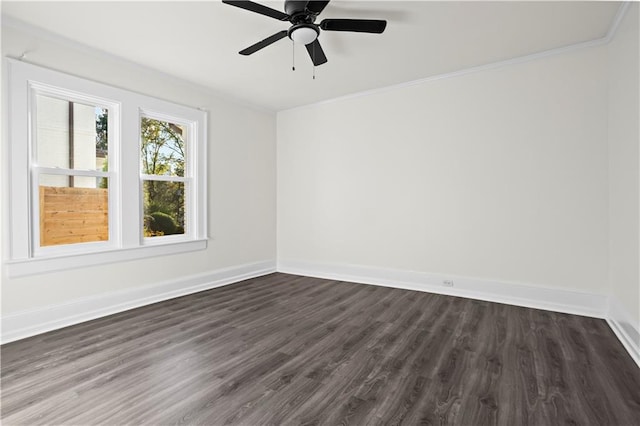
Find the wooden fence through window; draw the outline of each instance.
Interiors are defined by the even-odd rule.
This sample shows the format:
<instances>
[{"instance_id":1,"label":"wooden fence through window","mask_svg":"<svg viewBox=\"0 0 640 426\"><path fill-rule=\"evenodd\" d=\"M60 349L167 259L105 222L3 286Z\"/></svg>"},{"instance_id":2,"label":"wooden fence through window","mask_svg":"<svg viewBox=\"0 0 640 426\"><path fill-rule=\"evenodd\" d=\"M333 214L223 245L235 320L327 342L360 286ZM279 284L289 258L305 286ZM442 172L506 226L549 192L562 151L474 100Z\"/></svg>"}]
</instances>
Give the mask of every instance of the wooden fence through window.
<instances>
[{"instance_id":1,"label":"wooden fence through window","mask_svg":"<svg viewBox=\"0 0 640 426\"><path fill-rule=\"evenodd\" d=\"M46 246L108 240L109 236L108 219L108 190L101 188L76 188L40 186L39 196L40 200L40 246Z\"/></svg>"}]
</instances>

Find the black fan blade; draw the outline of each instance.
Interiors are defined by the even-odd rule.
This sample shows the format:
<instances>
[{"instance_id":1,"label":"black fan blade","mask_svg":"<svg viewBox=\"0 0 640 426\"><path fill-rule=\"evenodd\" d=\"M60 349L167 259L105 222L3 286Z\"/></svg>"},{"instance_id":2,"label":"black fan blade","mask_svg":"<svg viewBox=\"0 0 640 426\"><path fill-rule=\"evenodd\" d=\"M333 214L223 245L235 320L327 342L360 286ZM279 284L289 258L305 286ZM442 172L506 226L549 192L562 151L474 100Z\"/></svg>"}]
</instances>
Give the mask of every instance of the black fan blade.
<instances>
[{"instance_id":1,"label":"black fan blade","mask_svg":"<svg viewBox=\"0 0 640 426\"><path fill-rule=\"evenodd\" d=\"M263 48L287 36L287 31L283 30L243 50L239 52L242 55L250 55Z\"/></svg>"},{"instance_id":2,"label":"black fan blade","mask_svg":"<svg viewBox=\"0 0 640 426\"><path fill-rule=\"evenodd\" d=\"M315 41L306 45L306 48L313 62L314 66L318 66L327 62L327 59L321 46L317 38Z\"/></svg>"},{"instance_id":3,"label":"black fan blade","mask_svg":"<svg viewBox=\"0 0 640 426\"><path fill-rule=\"evenodd\" d=\"M320 14L328 4L330 2L328 1L308 1L306 7L307 11L316 15Z\"/></svg>"},{"instance_id":4,"label":"black fan blade","mask_svg":"<svg viewBox=\"0 0 640 426\"><path fill-rule=\"evenodd\" d=\"M227 4L250 11L267 16L283 21L289 20L290 16L282 12L268 7L251 1L231 1L223 0L222 3Z\"/></svg>"},{"instance_id":5,"label":"black fan blade","mask_svg":"<svg viewBox=\"0 0 640 426\"><path fill-rule=\"evenodd\" d=\"M343 31L354 32L377 33L381 33L385 30L387 22L384 20L351 19L324 19L320 24L320 29L327 31Z\"/></svg>"}]
</instances>

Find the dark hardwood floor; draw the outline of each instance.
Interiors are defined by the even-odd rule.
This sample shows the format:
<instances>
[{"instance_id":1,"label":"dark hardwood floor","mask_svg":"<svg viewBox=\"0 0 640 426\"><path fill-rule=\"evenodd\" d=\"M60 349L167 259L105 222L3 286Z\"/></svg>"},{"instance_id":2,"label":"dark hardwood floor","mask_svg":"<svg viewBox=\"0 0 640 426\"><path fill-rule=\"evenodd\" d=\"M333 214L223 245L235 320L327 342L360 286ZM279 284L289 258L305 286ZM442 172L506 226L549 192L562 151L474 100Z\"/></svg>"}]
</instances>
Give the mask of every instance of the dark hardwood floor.
<instances>
[{"instance_id":1,"label":"dark hardwood floor","mask_svg":"<svg viewBox=\"0 0 640 426\"><path fill-rule=\"evenodd\" d=\"M206 424L210 425L311 424L363 424L554 425L640 425L640 371L603 320L432 294L279 274L274 274L121 313L1 346L2 424Z\"/></svg>"}]
</instances>

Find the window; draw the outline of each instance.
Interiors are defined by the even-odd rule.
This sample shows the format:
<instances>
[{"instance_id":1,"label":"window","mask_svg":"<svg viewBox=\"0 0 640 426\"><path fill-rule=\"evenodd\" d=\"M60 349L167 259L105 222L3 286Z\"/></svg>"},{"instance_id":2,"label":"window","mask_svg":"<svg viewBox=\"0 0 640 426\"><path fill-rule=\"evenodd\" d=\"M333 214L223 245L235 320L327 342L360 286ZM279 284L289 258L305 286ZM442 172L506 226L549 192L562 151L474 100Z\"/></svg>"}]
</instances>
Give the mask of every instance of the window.
<instances>
[{"instance_id":1,"label":"window","mask_svg":"<svg viewBox=\"0 0 640 426\"><path fill-rule=\"evenodd\" d=\"M10 151L7 165L11 198L9 210L10 238L9 275L17 275L202 249L206 247L206 210L205 165L206 114L202 111L119 89L17 61L8 60L10 95L8 113Z\"/></svg>"},{"instance_id":2,"label":"window","mask_svg":"<svg viewBox=\"0 0 640 426\"><path fill-rule=\"evenodd\" d=\"M143 186L144 222L144 237L154 237L181 234L185 234L185 190L190 188L192 184L185 154L189 139L190 133L187 125L167 121L143 115L140 120L141 152L141 171Z\"/></svg>"},{"instance_id":3,"label":"window","mask_svg":"<svg viewBox=\"0 0 640 426\"><path fill-rule=\"evenodd\" d=\"M107 104L97 99L75 98L73 93L41 87L36 83L31 83L33 104L32 113L34 128L31 139L32 161L32 204L33 252L35 256L53 251L47 247L93 242L108 242L113 240L109 231L118 228L110 224L109 199L117 197L112 188L110 197L109 184L111 177L108 166L109 148L108 118L110 108L113 112L117 107L113 104Z\"/></svg>"}]
</instances>

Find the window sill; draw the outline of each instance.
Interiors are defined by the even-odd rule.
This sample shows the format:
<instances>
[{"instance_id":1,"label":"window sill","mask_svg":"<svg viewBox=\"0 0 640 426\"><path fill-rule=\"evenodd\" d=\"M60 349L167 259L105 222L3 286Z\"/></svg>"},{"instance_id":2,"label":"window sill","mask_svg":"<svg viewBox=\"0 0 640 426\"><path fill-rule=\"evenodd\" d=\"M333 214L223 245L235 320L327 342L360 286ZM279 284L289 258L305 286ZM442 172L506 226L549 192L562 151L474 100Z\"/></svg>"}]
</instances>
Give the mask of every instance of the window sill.
<instances>
[{"instance_id":1,"label":"window sill","mask_svg":"<svg viewBox=\"0 0 640 426\"><path fill-rule=\"evenodd\" d=\"M58 271L127 261L182 253L206 249L208 240L201 239L192 241L167 244L160 244L124 249L120 249L80 254L64 255L52 257L10 261L6 263L8 277L20 277Z\"/></svg>"}]
</instances>

